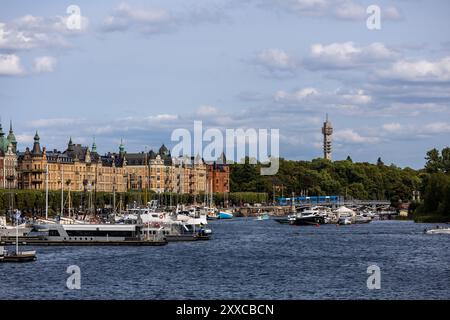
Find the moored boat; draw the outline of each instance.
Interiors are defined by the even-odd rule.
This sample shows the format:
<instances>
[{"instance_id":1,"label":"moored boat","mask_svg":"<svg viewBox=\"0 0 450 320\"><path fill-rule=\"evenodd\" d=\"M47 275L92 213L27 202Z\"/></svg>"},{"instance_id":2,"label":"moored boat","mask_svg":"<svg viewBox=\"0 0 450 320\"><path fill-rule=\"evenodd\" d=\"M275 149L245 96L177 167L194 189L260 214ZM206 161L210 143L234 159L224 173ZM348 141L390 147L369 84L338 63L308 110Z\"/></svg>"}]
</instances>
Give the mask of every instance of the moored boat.
<instances>
[{"instance_id":1,"label":"moored boat","mask_svg":"<svg viewBox=\"0 0 450 320\"><path fill-rule=\"evenodd\" d=\"M434 229L428 230L425 229L425 233L428 234L450 234L450 228L441 228L439 227Z\"/></svg>"},{"instance_id":2,"label":"moored boat","mask_svg":"<svg viewBox=\"0 0 450 320\"><path fill-rule=\"evenodd\" d=\"M219 211L219 213L217 217L217 219L232 219L233 217L233 213L228 211Z\"/></svg>"},{"instance_id":3,"label":"moored boat","mask_svg":"<svg viewBox=\"0 0 450 320\"><path fill-rule=\"evenodd\" d=\"M4 249L4 247L0 247L0 262L28 262L35 261L36 259L36 251L19 251L11 252Z\"/></svg>"},{"instance_id":4,"label":"moored boat","mask_svg":"<svg viewBox=\"0 0 450 320\"><path fill-rule=\"evenodd\" d=\"M23 237L18 237L18 240L7 237L1 238L1 244L11 244L16 241L23 245L45 245L79 245L83 246L100 245L127 245L156 246L168 244L160 229L154 228L148 228L143 232L143 225L119 224L35 224L29 234Z\"/></svg>"}]
</instances>

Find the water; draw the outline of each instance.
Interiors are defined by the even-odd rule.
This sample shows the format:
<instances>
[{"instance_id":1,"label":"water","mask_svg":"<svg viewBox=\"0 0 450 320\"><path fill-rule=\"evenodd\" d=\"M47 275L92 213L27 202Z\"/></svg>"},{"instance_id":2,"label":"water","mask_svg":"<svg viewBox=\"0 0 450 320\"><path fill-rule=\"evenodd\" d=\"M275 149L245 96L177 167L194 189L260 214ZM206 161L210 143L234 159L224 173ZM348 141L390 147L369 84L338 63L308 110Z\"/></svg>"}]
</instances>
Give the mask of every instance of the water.
<instances>
[{"instance_id":1,"label":"water","mask_svg":"<svg viewBox=\"0 0 450 320\"><path fill-rule=\"evenodd\" d=\"M38 261L26 264L0 264L0 299L339 299L450 299L450 235L425 235L423 229L435 226L404 221L376 221L369 224L344 226L326 225L315 227L281 225L272 220L260 221L250 218L225 221L215 221L210 224L214 232L214 240L198 242L171 243L163 247L38 247ZM81 290L69 290L66 286L67 275L66 270L69 265L78 265L81 269ZM381 290L367 290L367 266L377 264L381 269Z\"/></svg>"}]
</instances>

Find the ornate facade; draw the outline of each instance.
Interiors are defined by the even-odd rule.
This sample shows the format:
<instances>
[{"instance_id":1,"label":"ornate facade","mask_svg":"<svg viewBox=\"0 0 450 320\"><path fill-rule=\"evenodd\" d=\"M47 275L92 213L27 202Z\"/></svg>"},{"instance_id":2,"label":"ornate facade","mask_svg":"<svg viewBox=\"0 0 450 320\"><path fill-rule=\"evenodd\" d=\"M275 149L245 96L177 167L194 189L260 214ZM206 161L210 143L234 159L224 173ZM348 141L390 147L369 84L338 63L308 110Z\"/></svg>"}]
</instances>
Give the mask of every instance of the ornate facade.
<instances>
[{"instance_id":1,"label":"ornate facade","mask_svg":"<svg viewBox=\"0 0 450 320\"><path fill-rule=\"evenodd\" d=\"M0 188L17 188L17 174L16 170L17 166L17 157L16 152L17 144L15 136L13 132L12 126L12 122L11 122L8 136L6 138L0 122Z\"/></svg>"},{"instance_id":2,"label":"ornate facade","mask_svg":"<svg viewBox=\"0 0 450 320\"><path fill-rule=\"evenodd\" d=\"M35 133L33 149L30 151L28 147L23 154L19 154L19 164L18 168L19 176L19 188L26 189L30 189L45 190L47 182L49 190L60 190L62 189L74 191L90 191L94 190L100 192L125 192L127 189L125 172L122 160L110 154L103 156L98 155L94 142L92 153L88 147L83 147L79 144L73 144L71 138L68 144L68 148L63 152L55 150L48 152L44 147L41 151L39 135ZM48 171L48 182L47 179L47 169Z\"/></svg>"},{"instance_id":3,"label":"ornate facade","mask_svg":"<svg viewBox=\"0 0 450 320\"><path fill-rule=\"evenodd\" d=\"M126 153L123 143L120 144L118 153L109 153L103 156L98 154L95 140L91 148L73 143L71 138L65 151L49 150L41 147L40 138L36 131L32 149L27 147L24 152L17 152L17 143L11 126L9 134L6 139L0 124L0 188L12 188L45 190L47 183L49 190L68 190L75 191L122 192L129 190L143 191L150 190L159 193L165 192L199 194L207 192L221 192L229 192L229 165L206 164L201 157L188 157L172 158L169 149L163 145L157 152Z\"/></svg>"}]
</instances>

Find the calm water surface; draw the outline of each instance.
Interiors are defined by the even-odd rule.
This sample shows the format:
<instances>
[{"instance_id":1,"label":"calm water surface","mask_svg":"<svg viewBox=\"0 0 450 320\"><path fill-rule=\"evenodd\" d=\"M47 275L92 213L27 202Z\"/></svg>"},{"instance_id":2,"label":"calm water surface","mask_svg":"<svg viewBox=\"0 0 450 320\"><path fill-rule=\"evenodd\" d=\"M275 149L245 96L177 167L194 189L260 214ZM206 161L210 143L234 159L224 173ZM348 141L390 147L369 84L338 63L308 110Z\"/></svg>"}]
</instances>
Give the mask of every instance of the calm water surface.
<instances>
[{"instance_id":1,"label":"calm water surface","mask_svg":"<svg viewBox=\"0 0 450 320\"><path fill-rule=\"evenodd\" d=\"M0 299L450 299L450 235L425 235L423 229L435 226L404 221L376 221L369 224L337 227L333 225L313 227L280 225L274 221L255 221L252 217L225 221L213 221L210 225L214 233L214 239L206 242L172 243L163 247L38 247L38 261L26 264L0 264ZM66 270L69 265L78 265L81 269L81 290L69 290L66 286L67 275ZM381 290L367 290L367 266L377 264L381 269Z\"/></svg>"}]
</instances>

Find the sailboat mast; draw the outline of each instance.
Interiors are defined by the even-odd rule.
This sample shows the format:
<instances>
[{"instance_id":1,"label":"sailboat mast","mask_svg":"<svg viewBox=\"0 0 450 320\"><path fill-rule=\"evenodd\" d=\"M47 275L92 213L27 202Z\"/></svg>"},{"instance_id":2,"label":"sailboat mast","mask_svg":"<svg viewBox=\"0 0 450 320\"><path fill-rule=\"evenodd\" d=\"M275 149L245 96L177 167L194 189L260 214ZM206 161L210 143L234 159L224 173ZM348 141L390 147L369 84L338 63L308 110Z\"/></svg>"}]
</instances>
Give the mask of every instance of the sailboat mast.
<instances>
[{"instance_id":1,"label":"sailboat mast","mask_svg":"<svg viewBox=\"0 0 450 320\"><path fill-rule=\"evenodd\" d=\"M48 179L49 181L48 163L46 166L46 199L45 212L46 220L48 220Z\"/></svg>"},{"instance_id":2,"label":"sailboat mast","mask_svg":"<svg viewBox=\"0 0 450 320\"><path fill-rule=\"evenodd\" d=\"M16 214L16 254L18 254L18 214Z\"/></svg>"},{"instance_id":3,"label":"sailboat mast","mask_svg":"<svg viewBox=\"0 0 450 320\"><path fill-rule=\"evenodd\" d=\"M64 200L64 171L62 163L61 165L61 217L63 216Z\"/></svg>"}]
</instances>

